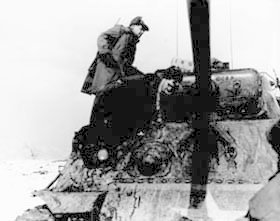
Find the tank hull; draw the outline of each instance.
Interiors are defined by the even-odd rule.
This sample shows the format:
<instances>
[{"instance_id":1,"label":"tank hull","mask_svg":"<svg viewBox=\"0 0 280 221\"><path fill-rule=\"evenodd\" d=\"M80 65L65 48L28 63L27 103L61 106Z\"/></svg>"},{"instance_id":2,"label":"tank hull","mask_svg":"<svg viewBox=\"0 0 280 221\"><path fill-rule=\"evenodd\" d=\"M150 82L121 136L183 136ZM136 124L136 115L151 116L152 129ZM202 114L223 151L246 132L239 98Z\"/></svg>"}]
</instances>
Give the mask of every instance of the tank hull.
<instances>
[{"instance_id":1,"label":"tank hull","mask_svg":"<svg viewBox=\"0 0 280 221\"><path fill-rule=\"evenodd\" d=\"M100 108L103 118L97 122L98 126L88 125L75 134L73 141L73 150L64 168L60 173L59 177L45 189L34 193L47 203L48 210L55 219L74 220L128 220L132 221L141 220L161 220L165 221L176 220L179 215L187 211L189 201L193 154L197 144L197 139L193 116L199 105L193 105L193 98L198 95L192 79L187 79L181 85L183 89L166 96L157 91L150 79L143 77L128 81L125 86L116 86L101 99ZM213 118L210 124L210 132L209 137L215 138L215 145L209 145L210 158L207 188L221 210L246 210L248 201L254 194L277 170L277 155L267 140L267 133L277 120L279 105L269 100L259 81L258 72L252 69L244 69L213 75L213 80L218 86L215 91L219 93L221 97L213 96L217 102L217 112L213 114ZM103 161L99 159L100 154L105 153L104 159L108 156L108 160ZM114 105L115 100L120 100L119 106ZM136 99L141 91L142 99ZM123 99L126 95L131 100Z\"/></svg>"},{"instance_id":2,"label":"tank hull","mask_svg":"<svg viewBox=\"0 0 280 221\"><path fill-rule=\"evenodd\" d=\"M83 161L79 155L73 153L57 181L48 189L37 192L36 195L44 199L53 214L66 214L91 213L92 217L96 217L100 220L127 220L131 221L144 220L151 221L164 220L175 220L179 215L186 214L189 202L191 175L191 160L193 140L190 136L192 129L188 123L166 123L153 138L156 139L160 131L164 138L161 142L165 144L172 140L171 148L175 153L169 158L170 166L166 166L161 173L150 176L144 176L134 167L128 166L132 155L126 152L114 170L100 169L89 169L85 167ZM222 137L218 141L218 152L214 154L209 165L210 167L207 189L221 210L246 210L250 198L266 183L268 178L276 171L277 163L277 156L266 138L266 133L276 121L276 119L264 120L222 121L216 123L215 127ZM231 156L227 156L225 145L232 147L235 151ZM182 140L185 146L182 151Z\"/></svg>"}]
</instances>

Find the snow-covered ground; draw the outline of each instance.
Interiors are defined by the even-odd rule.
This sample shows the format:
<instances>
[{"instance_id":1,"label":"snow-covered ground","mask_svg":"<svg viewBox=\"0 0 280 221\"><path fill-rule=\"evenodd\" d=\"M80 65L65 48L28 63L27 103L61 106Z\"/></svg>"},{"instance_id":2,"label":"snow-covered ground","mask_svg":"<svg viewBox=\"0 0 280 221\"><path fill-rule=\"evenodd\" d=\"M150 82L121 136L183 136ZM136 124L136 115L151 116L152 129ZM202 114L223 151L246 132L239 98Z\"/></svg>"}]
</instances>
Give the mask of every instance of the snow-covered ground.
<instances>
[{"instance_id":1,"label":"snow-covered ground","mask_svg":"<svg viewBox=\"0 0 280 221\"><path fill-rule=\"evenodd\" d=\"M34 207L38 205L44 204L44 202L38 198L32 197L32 191L45 188L57 175L59 169L66 163L63 161L54 161L32 160L17 160L15 161L10 161L0 162L0 175L1 179L0 188L0 200L1 216L1 220L6 221L14 221L18 215L21 215L26 209Z\"/></svg>"},{"instance_id":2,"label":"snow-covered ground","mask_svg":"<svg viewBox=\"0 0 280 221\"><path fill-rule=\"evenodd\" d=\"M26 209L34 207L45 203L41 199L32 197L32 192L47 187L50 182L54 180L58 173L65 163L65 161L58 161L28 160L19 160L13 161L0 162L0 175L1 179L0 190L0 196L1 220L6 221L14 221L18 215L21 215ZM246 208L241 211L229 211L220 209L214 199L212 194L208 191L206 199L206 203L210 217L215 221L232 221L242 216L246 213ZM187 211L177 211L182 215L186 215Z\"/></svg>"}]
</instances>

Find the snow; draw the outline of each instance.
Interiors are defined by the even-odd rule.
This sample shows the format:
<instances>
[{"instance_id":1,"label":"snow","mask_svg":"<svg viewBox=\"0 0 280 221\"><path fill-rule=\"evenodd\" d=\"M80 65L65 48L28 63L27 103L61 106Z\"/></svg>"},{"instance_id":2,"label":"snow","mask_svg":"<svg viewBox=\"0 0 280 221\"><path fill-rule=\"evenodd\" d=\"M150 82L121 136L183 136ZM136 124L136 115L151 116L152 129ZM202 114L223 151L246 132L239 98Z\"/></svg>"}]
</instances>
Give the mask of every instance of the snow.
<instances>
[{"instance_id":1,"label":"snow","mask_svg":"<svg viewBox=\"0 0 280 221\"><path fill-rule=\"evenodd\" d=\"M233 221L243 216L247 213L247 210L237 211L228 211L219 209L212 195L211 196L211 192L208 191L206 197L206 202L209 218L210 216L213 220L214 221Z\"/></svg>"},{"instance_id":2,"label":"snow","mask_svg":"<svg viewBox=\"0 0 280 221\"><path fill-rule=\"evenodd\" d=\"M58 173L58 171L62 169L66 161L37 160L15 160L13 161L5 161L0 162L0 174L1 178L0 191L0 196L1 218L5 221L13 221L27 209L35 207L35 206L45 204L42 200L36 197L32 197L32 192L35 190L39 190L45 188L54 180ZM208 191L206 198L206 204L209 215L214 221L233 221L245 215L247 210L247 208L241 211L235 211L221 210L217 205L210 191ZM187 210L182 211L177 211L182 215L187 215Z\"/></svg>"},{"instance_id":3,"label":"snow","mask_svg":"<svg viewBox=\"0 0 280 221\"><path fill-rule=\"evenodd\" d=\"M36 197L32 197L32 192L35 190L39 190L47 187L47 185L57 176L59 168L65 163L62 161L30 160L17 160L15 161L10 161L0 162L0 175L1 179L0 190L0 196L1 220L6 221L14 221L16 217L22 214L26 209L36 207L34 206L45 204L42 200Z\"/></svg>"}]
</instances>

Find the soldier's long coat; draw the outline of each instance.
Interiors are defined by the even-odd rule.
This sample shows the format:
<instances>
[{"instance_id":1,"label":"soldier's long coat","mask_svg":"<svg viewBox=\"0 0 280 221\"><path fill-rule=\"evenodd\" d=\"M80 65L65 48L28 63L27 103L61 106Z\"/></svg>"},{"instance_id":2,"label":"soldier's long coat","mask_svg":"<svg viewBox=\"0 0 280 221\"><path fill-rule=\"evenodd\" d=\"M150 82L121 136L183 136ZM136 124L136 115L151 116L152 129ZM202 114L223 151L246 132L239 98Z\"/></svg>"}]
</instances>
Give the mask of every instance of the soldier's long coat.
<instances>
[{"instance_id":1,"label":"soldier's long coat","mask_svg":"<svg viewBox=\"0 0 280 221\"><path fill-rule=\"evenodd\" d=\"M125 27L121 25L115 25L114 27L101 34L98 38L97 42L98 46L98 52L96 57L93 63L90 68L85 80L81 92L89 94L95 94L99 91L103 89L108 83L115 81L127 72L125 68L131 66L135 58L136 46L139 40L132 32L130 29Z\"/></svg>"}]
</instances>

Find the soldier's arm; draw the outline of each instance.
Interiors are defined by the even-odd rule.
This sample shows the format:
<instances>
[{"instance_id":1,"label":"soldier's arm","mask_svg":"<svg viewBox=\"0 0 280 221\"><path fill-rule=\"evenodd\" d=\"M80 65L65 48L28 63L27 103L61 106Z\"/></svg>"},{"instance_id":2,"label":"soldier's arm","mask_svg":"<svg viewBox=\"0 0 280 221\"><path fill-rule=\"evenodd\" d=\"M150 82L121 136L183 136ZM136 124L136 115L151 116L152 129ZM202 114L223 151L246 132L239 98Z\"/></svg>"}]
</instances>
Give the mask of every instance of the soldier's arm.
<instances>
[{"instance_id":1,"label":"soldier's arm","mask_svg":"<svg viewBox=\"0 0 280 221\"><path fill-rule=\"evenodd\" d=\"M123 69L124 59L121 58L125 50L125 46L121 45L124 43L125 45L126 41L126 40L123 36L126 31L127 31L125 27L121 25L117 25L112 28L101 34L98 39L98 45L99 57L107 67L119 69L121 70L121 74Z\"/></svg>"},{"instance_id":2,"label":"soldier's arm","mask_svg":"<svg viewBox=\"0 0 280 221\"><path fill-rule=\"evenodd\" d=\"M130 35L126 33L124 33L120 38L112 50L112 53L114 60L119 64L121 71L126 64L127 62L127 59L125 55L127 53L126 50L129 50L129 41Z\"/></svg>"}]
</instances>

